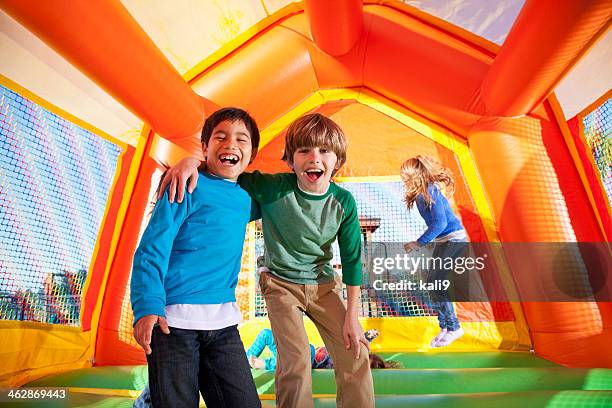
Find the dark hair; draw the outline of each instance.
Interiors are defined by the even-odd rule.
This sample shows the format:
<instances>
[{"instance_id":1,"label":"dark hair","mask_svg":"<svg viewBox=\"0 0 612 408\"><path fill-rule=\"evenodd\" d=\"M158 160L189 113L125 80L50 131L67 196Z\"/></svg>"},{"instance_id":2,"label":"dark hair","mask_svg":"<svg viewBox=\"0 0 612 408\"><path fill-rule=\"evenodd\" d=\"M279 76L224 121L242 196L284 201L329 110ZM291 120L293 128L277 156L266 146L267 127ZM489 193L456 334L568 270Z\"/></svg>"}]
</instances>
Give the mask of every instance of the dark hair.
<instances>
[{"instance_id":1,"label":"dark hair","mask_svg":"<svg viewBox=\"0 0 612 408\"><path fill-rule=\"evenodd\" d=\"M227 107L216 111L206 118L201 134L201 142L207 146L212 134L214 128L220 123L227 120L231 122L242 121L250 134L252 149L251 161L255 158L259 145L260 137L259 130L255 121L245 110L239 108Z\"/></svg>"},{"instance_id":2,"label":"dark hair","mask_svg":"<svg viewBox=\"0 0 612 408\"><path fill-rule=\"evenodd\" d=\"M370 364L370 368L372 369L376 369L399 368L399 365L400 366L398 362L390 360L391 361L385 361L383 358L376 354L370 353L369 356Z\"/></svg>"}]
</instances>

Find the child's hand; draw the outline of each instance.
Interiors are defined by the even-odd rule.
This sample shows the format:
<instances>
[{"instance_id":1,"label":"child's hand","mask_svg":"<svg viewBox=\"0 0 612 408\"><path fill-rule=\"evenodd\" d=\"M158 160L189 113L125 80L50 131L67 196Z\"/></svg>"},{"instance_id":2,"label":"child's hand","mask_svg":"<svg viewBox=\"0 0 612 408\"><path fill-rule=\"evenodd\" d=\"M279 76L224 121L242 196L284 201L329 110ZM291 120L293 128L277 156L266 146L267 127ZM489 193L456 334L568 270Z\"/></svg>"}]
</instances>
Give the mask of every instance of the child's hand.
<instances>
[{"instance_id":1,"label":"child's hand","mask_svg":"<svg viewBox=\"0 0 612 408\"><path fill-rule=\"evenodd\" d=\"M405 248L406 252L410 252L413 250L417 250L417 251L421 249L421 245L418 242L414 241L413 242L409 242L404 245L404 250Z\"/></svg>"},{"instance_id":2,"label":"child's hand","mask_svg":"<svg viewBox=\"0 0 612 408\"><path fill-rule=\"evenodd\" d=\"M368 342L364 335L363 329L356 315L350 314L347 312L345 319L343 330L343 336L346 350L352 349L355 355L355 359L359 359L361 351L360 343L364 344L369 351L370 347Z\"/></svg>"},{"instance_id":3,"label":"child's hand","mask_svg":"<svg viewBox=\"0 0 612 408\"><path fill-rule=\"evenodd\" d=\"M265 362L263 359L253 356L249 356L249 363L252 368L257 369L265 369Z\"/></svg>"},{"instance_id":4,"label":"child's hand","mask_svg":"<svg viewBox=\"0 0 612 408\"><path fill-rule=\"evenodd\" d=\"M167 171L161 184L158 195L158 199L161 199L164 193L166 187L170 184L169 195L169 202L173 204L176 194L177 196L177 202L180 203L183 201L186 183L189 178L188 192L192 193L196 186L199 174L198 173L198 167L201 163L198 159L191 157L187 157L178 162L178 163Z\"/></svg>"},{"instance_id":5,"label":"child's hand","mask_svg":"<svg viewBox=\"0 0 612 408\"><path fill-rule=\"evenodd\" d=\"M152 331L155 324L158 323L163 333L168 334L170 333L166 319L163 317L155 315L146 315L139 319L134 327L134 337L139 345L141 346L147 355L151 354L151 347L150 347Z\"/></svg>"}]
</instances>

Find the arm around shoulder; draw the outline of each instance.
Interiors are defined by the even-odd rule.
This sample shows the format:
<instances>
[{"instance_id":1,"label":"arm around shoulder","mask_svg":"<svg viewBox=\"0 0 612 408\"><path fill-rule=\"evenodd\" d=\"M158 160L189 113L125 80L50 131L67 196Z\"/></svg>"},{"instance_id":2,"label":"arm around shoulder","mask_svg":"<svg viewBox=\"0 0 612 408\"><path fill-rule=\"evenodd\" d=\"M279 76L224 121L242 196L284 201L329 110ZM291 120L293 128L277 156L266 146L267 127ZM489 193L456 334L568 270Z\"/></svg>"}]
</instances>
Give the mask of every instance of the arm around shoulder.
<instances>
[{"instance_id":1,"label":"arm around shoulder","mask_svg":"<svg viewBox=\"0 0 612 408\"><path fill-rule=\"evenodd\" d=\"M189 194L191 194L197 185L197 181L199 176L198 169L201 163L199 159L192 157L187 157L178 162L175 166L171 167L165 174L159 189L158 198L160 200L167 186L170 185L168 198L171 203L173 203L176 195L177 202L182 203L185 193L185 187L189 181L187 188Z\"/></svg>"},{"instance_id":2,"label":"arm around shoulder","mask_svg":"<svg viewBox=\"0 0 612 408\"><path fill-rule=\"evenodd\" d=\"M256 201L261 203L276 199L286 193L286 191L293 189L288 179L293 176L289 173L282 173L272 174L262 173L258 171L246 172L241 174L238 179L238 182L242 188L250 194Z\"/></svg>"}]
</instances>

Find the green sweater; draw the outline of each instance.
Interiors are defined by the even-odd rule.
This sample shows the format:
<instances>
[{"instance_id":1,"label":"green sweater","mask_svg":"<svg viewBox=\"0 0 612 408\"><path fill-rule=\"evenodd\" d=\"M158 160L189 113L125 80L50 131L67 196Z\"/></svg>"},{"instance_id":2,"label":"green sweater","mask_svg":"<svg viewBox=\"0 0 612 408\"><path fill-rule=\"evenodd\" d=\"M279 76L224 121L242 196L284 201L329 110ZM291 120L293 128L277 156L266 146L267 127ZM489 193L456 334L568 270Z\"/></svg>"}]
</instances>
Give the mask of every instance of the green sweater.
<instances>
[{"instance_id":1,"label":"green sweater","mask_svg":"<svg viewBox=\"0 0 612 408\"><path fill-rule=\"evenodd\" d=\"M334 274L330 262L333 257L332 245L337 237L340 250L343 282L348 285L358 286L362 283L361 242L360 225L355 201L350 192L332 182L326 194L319 196L306 193L298 188L297 176L293 173L269 174L255 173L242 173L238 183L260 204L262 216L266 266L277 276L298 284L320 284L332 281Z\"/></svg>"}]
</instances>

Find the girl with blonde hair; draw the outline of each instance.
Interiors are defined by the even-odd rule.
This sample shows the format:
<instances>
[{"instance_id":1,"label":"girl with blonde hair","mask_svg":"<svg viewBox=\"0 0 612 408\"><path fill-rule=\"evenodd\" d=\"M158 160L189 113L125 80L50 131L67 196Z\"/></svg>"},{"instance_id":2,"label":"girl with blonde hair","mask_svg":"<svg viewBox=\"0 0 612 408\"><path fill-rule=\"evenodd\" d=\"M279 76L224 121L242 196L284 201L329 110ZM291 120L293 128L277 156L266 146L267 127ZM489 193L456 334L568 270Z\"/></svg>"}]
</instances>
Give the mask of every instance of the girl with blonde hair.
<instances>
[{"instance_id":1,"label":"girl with blonde hair","mask_svg":"<svg viewBox=\"0 0 612 408\"><path fill-rule=\"evenodd\" d=\"M425 156L416 156L407 160L402 164L400 172L405 188L405 201L408 209L412 209L415 204L421 216L426 222L427 228L423 234L415 241L405 244L406 251L418 250L423 246L431 243L435 244L432 258L456 258L465 253L467 237L464 227L453 211L447 199L441 191L442 186L449 196L453 194L455 185L451 172L432 158ZM462 336L464 332L459 323L449 296L446 291L433 291L430 293L432 300L432 305L438 316L440 332L431 342L431 347L445 347ZM447 270L443 268L435 269L428 274L428 281L444 280L447 274Z\"/></svg>"}]
</instances>

